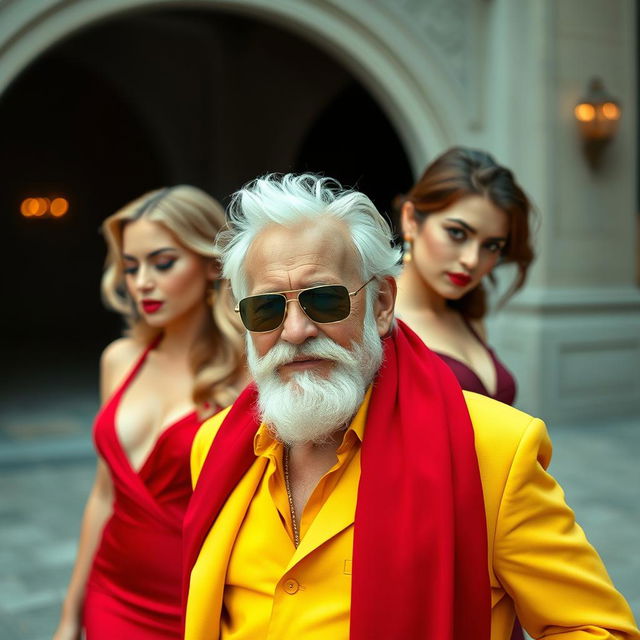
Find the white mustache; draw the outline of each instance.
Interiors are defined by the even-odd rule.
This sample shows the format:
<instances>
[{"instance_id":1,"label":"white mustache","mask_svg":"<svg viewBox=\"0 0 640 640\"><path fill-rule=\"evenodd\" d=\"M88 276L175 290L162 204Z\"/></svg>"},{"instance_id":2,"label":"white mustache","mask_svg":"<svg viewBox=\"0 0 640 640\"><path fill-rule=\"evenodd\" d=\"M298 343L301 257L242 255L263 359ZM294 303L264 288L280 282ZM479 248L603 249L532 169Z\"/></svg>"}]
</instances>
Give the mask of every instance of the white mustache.
<instances>
[{"instance_id":1,"label":"white mustache","mask_svg":"<svg viewBox=\"0 0 640 640\"><path fill-rule=\"evenodd\" d=\"M255 376L272 374L280 367L293 361L297 358L317 358L343 364L353 361L354 355L350 350L337 344L328 337L320 335L302 344L298 345L283 342L275 344L263 357L256 357L252 364Z\"/></svg>"}]
</instances>

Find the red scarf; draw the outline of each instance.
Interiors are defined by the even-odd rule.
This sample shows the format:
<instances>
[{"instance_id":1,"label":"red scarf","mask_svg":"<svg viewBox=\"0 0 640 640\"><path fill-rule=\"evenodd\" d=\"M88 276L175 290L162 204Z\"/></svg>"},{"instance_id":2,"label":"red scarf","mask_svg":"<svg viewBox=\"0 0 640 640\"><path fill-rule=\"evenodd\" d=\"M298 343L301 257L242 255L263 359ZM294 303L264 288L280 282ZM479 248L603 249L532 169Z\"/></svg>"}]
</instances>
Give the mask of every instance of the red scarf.
<instances>
[{"instance_id":1,"label":"red scarf","mask_svg":"<svg viewBox=\"0 0 640 640\"><path fill-rule=\"evenodd\" d=\"M459 385L449 368L400 320L396 329L384 342L384 362L373 385L361 455L361 474L355 518L350 636L351 640L394 640L398 638L438 640L490 640L490 596L485 513L472 425ZM252 441L260 423L255 411L257 391L252 384L238 398L217 433L204 464L185 519L185 592L202 544L225 501L255 459Z\"/></svg>"}]
</instances>

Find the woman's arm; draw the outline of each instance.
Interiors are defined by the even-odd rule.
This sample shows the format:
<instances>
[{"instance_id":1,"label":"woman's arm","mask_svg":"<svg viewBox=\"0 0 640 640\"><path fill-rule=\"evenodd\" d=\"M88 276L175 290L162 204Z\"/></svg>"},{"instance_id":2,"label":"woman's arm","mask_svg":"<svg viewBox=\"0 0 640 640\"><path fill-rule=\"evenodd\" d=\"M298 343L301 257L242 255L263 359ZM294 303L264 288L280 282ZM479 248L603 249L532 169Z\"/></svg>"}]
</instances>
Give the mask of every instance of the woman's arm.
<instances>
[{"instance_id":1,"label":"woman's arm","mask_svg":"<svg viewBox=\"0 0 640 640\"><path fill-rule=\"evenodd\" d=\"M102 459L99 459L94 484L87 501L83 515L77 555L71 578L63 604L59 625L53 636L54 640L80 640L82 611L86 584L95 552L99 542L104 526L112 512L113 487L108 468Z\"/></svg>"},{"instance_id":2,"label":"woman's arm","mask_svg":"<svg viewBox=\"0 0 640 640\"><path fill-rule=\"evenodd\" d=\"M86 584L96 550L106 523L112 512L113 486L109 470L103 459L99 458L94 483L86 503L83 515L76 559L63 605L59 624L52 640L79 640L81 636L82 613ZM103 352L100 363L100 387L101 401L103 405L113 392L133 358L139 351L139 347L132 339L124 338L111 343Z\"/></svg>"}]
</instances>

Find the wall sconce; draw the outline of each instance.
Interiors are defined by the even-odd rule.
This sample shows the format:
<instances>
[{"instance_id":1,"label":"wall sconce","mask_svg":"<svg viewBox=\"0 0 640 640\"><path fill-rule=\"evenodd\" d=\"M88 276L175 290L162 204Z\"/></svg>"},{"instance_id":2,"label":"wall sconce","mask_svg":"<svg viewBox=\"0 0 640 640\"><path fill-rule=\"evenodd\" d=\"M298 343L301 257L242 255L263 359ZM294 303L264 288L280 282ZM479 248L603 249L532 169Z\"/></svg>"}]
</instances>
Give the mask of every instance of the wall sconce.
<instances>
[{"instance_id":1,"label":"wall sconce","mask_svg":"<svg viewBox=\"0 0 640 640\"><path fill-rule=\"evenodd\" d=\"M607 93L600 78L593 78L590 82L586 94L575 107L574 114L578 124L587 160L592 169L597 169L600 165L603 152L608 143L612 140L616 133L621 115L621 108L617 100Z\"/></svg>"}]
</instances>

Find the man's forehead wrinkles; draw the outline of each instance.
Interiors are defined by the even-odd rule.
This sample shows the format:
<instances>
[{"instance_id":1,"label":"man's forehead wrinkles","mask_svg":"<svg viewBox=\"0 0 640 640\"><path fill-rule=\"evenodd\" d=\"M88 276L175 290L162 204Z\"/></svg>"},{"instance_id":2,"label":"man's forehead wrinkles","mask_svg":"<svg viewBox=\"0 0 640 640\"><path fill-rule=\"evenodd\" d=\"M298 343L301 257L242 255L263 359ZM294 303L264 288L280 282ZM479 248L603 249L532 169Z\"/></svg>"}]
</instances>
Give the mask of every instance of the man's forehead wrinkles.
<instances>
[{"instance_id":1,"label":"man's forehead wrinkles","mask_svg":"<svg viewBox=\"0 0 640 640\"><path fill-rule=\"evenodd\" d=\"M273 261L265 260L261 270L264 273L268 273L290 271L294 271L298 273L303 273L309 271L316 271L319 269L323 270L326 268L333 270L336 268L336 259L332 260L330 256L324 256L313 252L308 254L286 258L273 259Z\"/></svg>"},{"instance_id":2,"label":"man's forehead wrinkles","mask_svg":"<svg viewBox=\"0 0 640 640\"><path fill-rule=\"evenodd\" d=\"M257 260L256 281L272 275L284 277L285 271L295 276L304 277L321 272L335 272L340 270L343 261L338 255L311 250L301 252L294 255L286 256L274 251L269 255L259 256Z\"/></svg>"},{"instance_id":3,"label":"man's forehead wrinkles","mask_svg":"<svg viewBox=\"0 0 640 640\"><path fill-rule=\"evenodd\" d=\"M322 267L315 263L308 262L290 269L278 265L268 266L254 279L252 290L256 293L263 293L281 290L289 290L327 283L337 283L342 281L341 274L334 269Z\"/></svg>"},{"instance_id":4,"label":"man's forehead wrinkles","mask_svg":"<svg viewBox=\"0 0 640 640\"><path fill-rule=\"evenodd\" d=\"M289 252L283 254L282 246L272 246L264 243L257 247L256 255L265 262L279 261L285 264L290 265L307 261L313 264L316 264L334 259L336 253L340 253L337 247L324 243L318 243L312 248L307 248L299 246L293 246Z\"/></svg>"}]
</instances>

